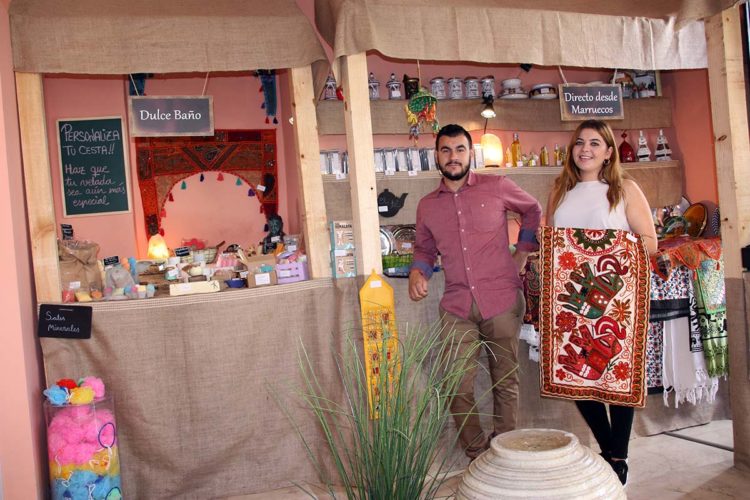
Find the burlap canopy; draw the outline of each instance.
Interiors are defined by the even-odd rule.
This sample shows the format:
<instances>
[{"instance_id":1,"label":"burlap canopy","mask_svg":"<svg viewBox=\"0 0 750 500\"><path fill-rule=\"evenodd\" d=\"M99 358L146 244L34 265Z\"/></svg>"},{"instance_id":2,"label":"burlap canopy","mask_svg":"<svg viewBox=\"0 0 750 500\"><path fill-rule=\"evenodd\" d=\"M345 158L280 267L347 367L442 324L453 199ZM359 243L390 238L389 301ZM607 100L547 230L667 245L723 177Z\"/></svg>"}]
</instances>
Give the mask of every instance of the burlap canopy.
<instances>
[{"instance_id":1,"label":"burlap canopy","mask_svg":"<svg viewBox=\"0 0 750 500\"><path fill-rule=\"evenodd\" d=\"M300 67L325 58L325 53L311 25L294 0L167 0L13 0L9 10L15 71L25 72L103 74L204 72Z\"/></svg>"},{"instance_id":2,"label":"burlap canopy","mask_svg":"<svg viewBox=\"0 0 750 500\"><path fill-rule=\"evenodd\" d=\"M485 63L531 63L541 65L645 69L678 69L707 67L705 33L701 20L735 4L737 0L632 0L625 2L604 2L596 0L412 0L316 0L316 23L321 34L334 48L334 58L375 49L388 57L413 60L466 61Z\"/></svg>"}]
</instances>

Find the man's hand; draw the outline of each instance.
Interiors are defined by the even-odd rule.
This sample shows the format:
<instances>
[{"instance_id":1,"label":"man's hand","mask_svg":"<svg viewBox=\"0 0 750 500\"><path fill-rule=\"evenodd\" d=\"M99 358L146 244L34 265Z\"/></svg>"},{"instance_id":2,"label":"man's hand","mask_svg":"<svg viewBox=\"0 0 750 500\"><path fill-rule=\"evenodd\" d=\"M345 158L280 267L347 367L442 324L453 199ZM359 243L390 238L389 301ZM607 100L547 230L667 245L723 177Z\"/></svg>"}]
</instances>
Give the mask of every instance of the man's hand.
<instances>
[{"instance_id":1,"label":"man's hand","mask_svg":"<svg viewBox=\"0 0 750 500\"><path fill-rule=\"evenodd\" d=\"M529 252L520 251L516 249L512 256L518 270L519 274L521 274L524 272Z\"/></svg>"},{"instance_id":2,"label":"man's hand","mask_svg":"<svg viewBox=\"0 0 750 500\"><path fill-rule=\"evenodd\" d=\"M420 301L428 295L428 284L427 280L418 269L411 269L409 276L409 295L412 301Z\"/></svg>"}]
</instances>

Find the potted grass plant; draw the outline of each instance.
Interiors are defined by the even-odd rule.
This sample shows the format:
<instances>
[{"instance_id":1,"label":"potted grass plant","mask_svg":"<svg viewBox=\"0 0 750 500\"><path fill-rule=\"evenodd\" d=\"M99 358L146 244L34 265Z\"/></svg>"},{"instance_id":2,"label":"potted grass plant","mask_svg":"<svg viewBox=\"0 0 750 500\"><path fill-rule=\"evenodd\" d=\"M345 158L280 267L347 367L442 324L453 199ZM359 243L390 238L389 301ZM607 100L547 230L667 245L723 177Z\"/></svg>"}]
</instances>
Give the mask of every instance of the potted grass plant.
<instances>
[{"instance_id":1,"label":"potted grass plant","mask_svg":"<svg viewBox=\"0 0 750 500\"><path fill-rule=\"evenodd\" d=\"M482 347L482 342L473 342L463 358L458 356L458 347L461 339L445 333L439 325L416 329L408 325L402 329L395 355L388 359L382 355L376 365L380 376L368 381L361 343L351 335L335 358L344 396L326 394L314 368L315 364L302 345L299 350L299 362L306 385L300 392L300 396L315 415L324 435L329 457L316 456L303 433L298 432L313 463L332 497L336 498L336 492L343 489L348 499L411 499L434 498L446 475L461 457L452 452L457 439L456 434L444 432L451 419L450 404L462 377L473 365L476 351ZM336 478L325 477L324 472L326 461L332 461ZM382 353L389 337L384 335Z\"/></svg>"}]
</instances>

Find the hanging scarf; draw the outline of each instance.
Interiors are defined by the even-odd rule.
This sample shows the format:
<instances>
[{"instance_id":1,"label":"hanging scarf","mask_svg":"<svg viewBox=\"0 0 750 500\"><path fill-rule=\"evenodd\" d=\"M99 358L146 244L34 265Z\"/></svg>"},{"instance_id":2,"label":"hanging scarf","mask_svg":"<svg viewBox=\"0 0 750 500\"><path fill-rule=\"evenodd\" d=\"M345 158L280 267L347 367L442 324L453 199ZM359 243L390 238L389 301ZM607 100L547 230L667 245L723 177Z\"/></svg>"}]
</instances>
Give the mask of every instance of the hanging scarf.
<instances>
[{"instance_id":1,"label":"hanging scarf","mask_svg":"<svg viewBox=\"0 0 750 500\"><path fill-rule=\"evenodd\" d=\"M665 390L663 396L665 405L669 406L669 393L675 393L675 407L686 401L693 404L698 404L702 402L713 402L718 390L718 378L709 376L704 357L695 298L691 293L691 312L690 316L664 322L664 348L663 381Z\"/></svg>"},{"instance_id":2,"label":"hanging scarf","mask_svg":"<svg viewBox=\"0 0 750 500\"><path fill-rule=\"evenodd\" d=\"M708 373L711 377L727 376L729 368L728 351L728 342L726 326L726 304L723 260L708 260L703 261L696 270L694 283L697 315L704 355Z\"/></svg>"},{"instance_id":3,"label":"hanging scarf","mask_svg":"<svg viewBox=\"0 0 750 500\"><path fill-rule=\"evenodd\" d=\"M540 355L541 395L569 399L589 399L622 405L641 407L645 406L645 353L650 301L650 268L647 253L639 237L630 232L618 230L591 230L543 227L541 247L541 309L539 320L541 340Z\"/></svg>"}]
</instances>

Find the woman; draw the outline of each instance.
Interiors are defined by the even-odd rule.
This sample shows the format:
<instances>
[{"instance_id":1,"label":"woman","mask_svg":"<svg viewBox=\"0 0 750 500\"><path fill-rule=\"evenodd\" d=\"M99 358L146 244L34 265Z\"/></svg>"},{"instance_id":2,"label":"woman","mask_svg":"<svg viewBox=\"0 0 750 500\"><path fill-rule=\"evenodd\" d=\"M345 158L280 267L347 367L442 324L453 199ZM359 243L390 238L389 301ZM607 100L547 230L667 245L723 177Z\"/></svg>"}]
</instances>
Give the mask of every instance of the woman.
<instances>
[{"instance_id":1,"label":"woman","mask_svg":"<svg viewBox=\"0 0 750 500\"><path fill-rule=\"evenodd\" d=\"M581 123L571 137L563 170L556 180L548 202L547 211L548 223L556 227L570 227L588 229L620 229L640 234L649 253L657 251L657 239L648 202L638 185L623 173L611 128L604 121L588 120ZM602 456L609 462L623 484L626 484L628 445L634 413L634 407L609 404L609 419L605 404L597 401L579 400L576 404L599 444Z\"/></svg>"}]
</instances>

